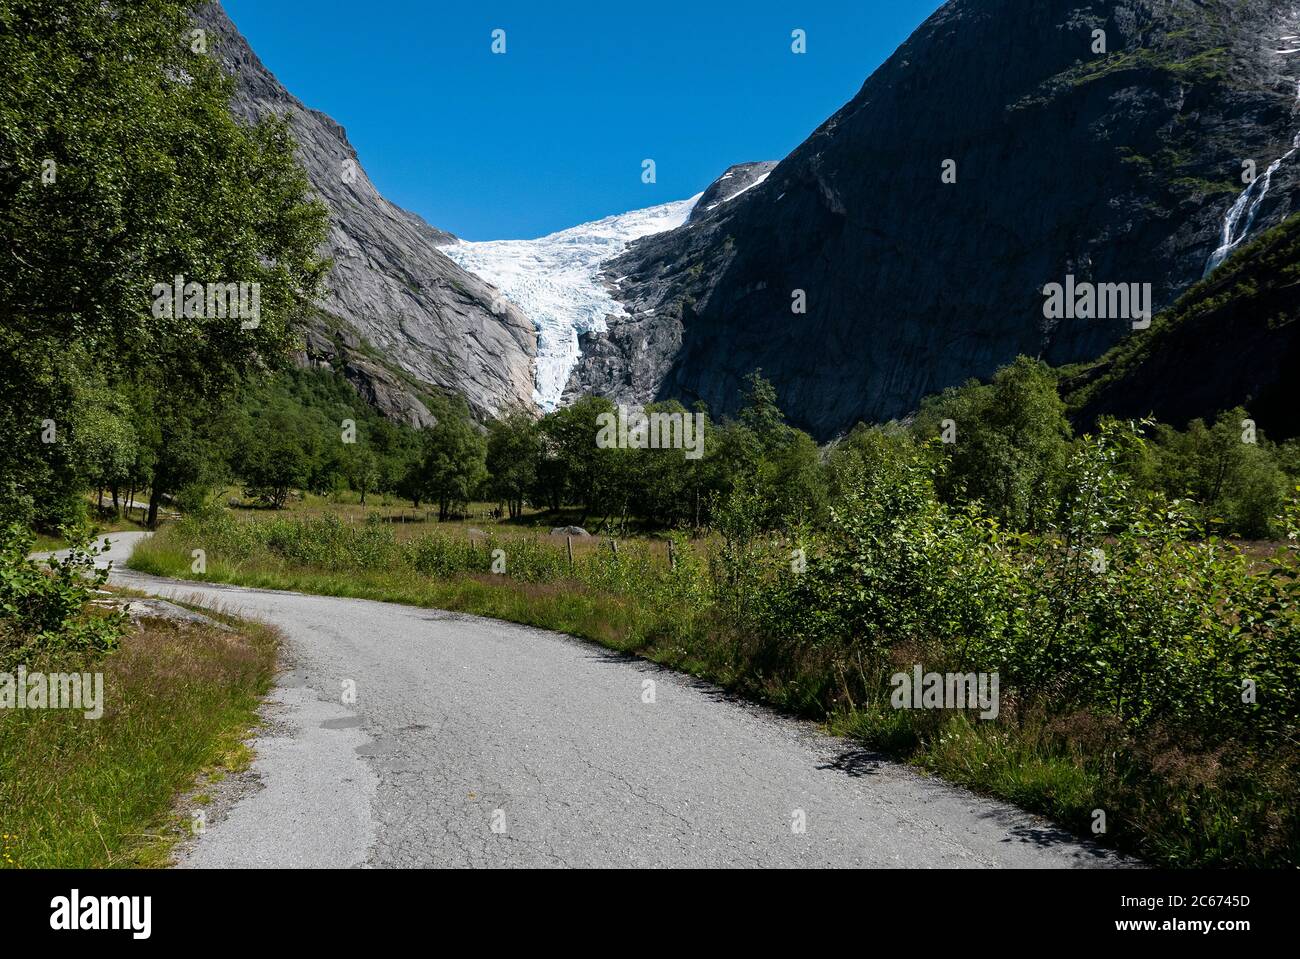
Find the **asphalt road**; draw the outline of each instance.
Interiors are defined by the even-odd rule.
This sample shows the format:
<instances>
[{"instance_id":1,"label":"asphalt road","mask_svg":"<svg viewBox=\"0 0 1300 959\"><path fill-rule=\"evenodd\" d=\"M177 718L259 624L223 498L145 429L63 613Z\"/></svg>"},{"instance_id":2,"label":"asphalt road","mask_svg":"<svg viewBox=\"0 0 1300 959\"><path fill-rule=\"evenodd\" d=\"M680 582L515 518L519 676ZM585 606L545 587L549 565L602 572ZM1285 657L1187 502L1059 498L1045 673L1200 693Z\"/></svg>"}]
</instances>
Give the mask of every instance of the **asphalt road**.
<instances>
[{"instance_id":1,"label":"asphalt road","mask_svg":"<svg viewBox=\"0 0 1300 959\"><path fill-rule=\"evenodd\" d=\"M935 781L800 722L740 701L698 680L555 633L471 616L383 603L158 579L120 568L141 534L109 534L114 583L173 598L195 600L274 623L286 636L285 669L266 711L269 726L257 740L250 782L189 848L181 866L434 867L717 867L1077 867L1118 865L1119 860L1029 814ZM355 686L355 702L344 701L348 683Z\"/></svg>"}]
</instances>

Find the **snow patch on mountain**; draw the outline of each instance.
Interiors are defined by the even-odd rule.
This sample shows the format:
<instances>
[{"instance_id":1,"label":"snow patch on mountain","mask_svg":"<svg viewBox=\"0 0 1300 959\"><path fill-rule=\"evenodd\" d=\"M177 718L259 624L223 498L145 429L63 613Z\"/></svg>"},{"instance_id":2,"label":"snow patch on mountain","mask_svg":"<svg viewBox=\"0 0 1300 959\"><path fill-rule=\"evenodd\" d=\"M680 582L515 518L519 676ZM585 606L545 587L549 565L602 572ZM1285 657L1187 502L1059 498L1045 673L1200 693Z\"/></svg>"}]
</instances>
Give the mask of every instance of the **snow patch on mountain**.
<instances>
[{"instance_id":1,"label":"snow patch on mountain","mask_svg":"<svg viewBox=\"0 0 1300 959\"><path fill-rule=\"evenodd\" d=\"M747 191L756 187L764 182L768 179L769 173L764 173L750 183L719 201L708 206L706 210L710 211L721 205L734 199ZM725 174L722 179L729 179L732 174Z\"/></svg>"},{"instance_id":2,"label":"snow patch on mountain","mask_svg":"<svg viewBox=\"0 0 1300 959\"><path fill-rule=\"evenodd\" d=\"M495 286L533 321L538 331L534 400L546 411L556 408L579 354L578 337L581 333L606 331L606 315L626 316L622 306L610 296L601 278L602 264L623 252L632 240L677 228L685 222L702 194L687 199L604 218L532 240L458 241L439 249L463 268Z\"/></svg>"}]
</instances>

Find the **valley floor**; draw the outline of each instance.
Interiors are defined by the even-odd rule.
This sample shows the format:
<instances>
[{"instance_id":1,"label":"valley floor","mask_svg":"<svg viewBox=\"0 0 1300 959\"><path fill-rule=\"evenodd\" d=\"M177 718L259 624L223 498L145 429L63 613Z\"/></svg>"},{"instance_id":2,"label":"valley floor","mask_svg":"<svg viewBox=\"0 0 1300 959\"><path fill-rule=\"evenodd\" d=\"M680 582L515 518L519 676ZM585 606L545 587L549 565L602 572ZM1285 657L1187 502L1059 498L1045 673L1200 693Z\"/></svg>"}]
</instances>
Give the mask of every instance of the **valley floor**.
<instances>
[{"instance_id":1,"label":"valley floor","mask_svg":"<svg viewBox=\"0 0 1300 959\"><path fill-rule=\"evenodd\" d=\"M195 844L187 866L1081 866L1122 864L1114 854L1077 840L1038 817L949 786L818 730L814 724L784 718L685 675L548 631L419 607L219 585L177 582L129 571L113 573L113 581L158 594L206 601L272 622L283 630L289 666L273 696L271 730L258 744L257 787ZM121 561L138 537L122 536L105 558Z\"/></svg>"}]
</instances>

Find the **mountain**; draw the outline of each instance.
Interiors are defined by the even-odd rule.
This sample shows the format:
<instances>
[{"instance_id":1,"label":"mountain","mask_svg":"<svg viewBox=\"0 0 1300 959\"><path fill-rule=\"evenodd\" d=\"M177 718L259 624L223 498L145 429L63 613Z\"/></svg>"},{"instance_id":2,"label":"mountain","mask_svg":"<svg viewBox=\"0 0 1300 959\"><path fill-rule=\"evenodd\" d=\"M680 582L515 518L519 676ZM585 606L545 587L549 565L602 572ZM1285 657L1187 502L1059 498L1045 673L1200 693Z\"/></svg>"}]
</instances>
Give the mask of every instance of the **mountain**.
<instances>
[{"instance_id":1,"label":"mountain","mask_svg":"<svg viewBox=\"0 0 1300 959\"><path fill-rule=\"evenodd\" d=\"M468 270L498 288L531 319L538 330L536 388L533 399L545 410L557 406L579 353L578 335L606 330L606 317L623 315L623 308L614 300L601 277L602 264L623 252L632 240L681 226L701 198L697 197L600 219L536 239L472 242L450 238L441 251Z\"/></svg>"},{"instance_id":2,"label":"mountain","mask_svg":"<svg viewBox=\"0 0 1300 959\"><path fill-rule=\"evenodd\" d=\"M1243 405L1274 440L1300 436L1300 410L1296 403L1296 384L1300 382L1300 213L1241 247L1226 263L1186 293L1174 307L1154 320L1149 335L1124 341L1094 363L1065 373L1061 384L1078 425L1087 428L1102 414L1131 418L1150 415L1181 428L1194 417L1211 421L1223 410Z\"/></svg>"},{"instance_id":3,"label":"mountain","mask_svg":"<svg viewBox=\"0 0 1300 959\"><path fill-rule=\"evenodd\" d=\"M1276 0L949 0L870 77L856 96L754 185L725 204L695 212L680 228L635 242L604 271L626 313L585 334L570 388L626 399L703 399L715 413L735 411L743 376L759 367L773 380L791 420L824 440L857 423L906 416L925 394L992 372L1022 353L1059 365L1093 360L1127 337L1144 337L1127 316L1098 319L1045 318L1043 290L1051 282L1150 284L1153 308L1168 307L1225 255L1299 208L1300 4ZM1246 189L1244 160L1253 160L1258 176Z\"/></svg>"},{"instance_id":4,"label":"mountain","mask_svg":"<svg viewBox=\"0 0 1300 959\"><path fill-rule=\"evenodd\" d=\"M339 370L386 415L418 426L431 420L422 398L437 391L460 393L480 417L517 405L551 408L587 391L629 402L704 400L716 414L735 412L743 377L758 367L774 382L791 421L826 440L857 423L907 416L924 396L972 377L985 378L1021 353L1070 369L1080 410L1137 409L1150 385L1152 407L1180 413L1213 404L1210 391L1253 396L1247 351L1219 351L1236 366L1201 377L1195 389L1160 380L1144 343L1170 324L1135 330L1131 317L1045 316L1045 285L1149 284L1153 309L1168 308L1208 274L1211 288L1236 253L1300 208L1300 5L1285 0L949 0L867 79L859 93L782 161L733 165L696 198L613 216L531 241L462 242L379 196L338 123L302 105L269 74L216 2L198 10L217 55L237 80L233 109L244 118L287 113L310 179L332 214L328 251L337 264L299 360ZM1265 351L1271 337L1251 335L1241 343Z\"/></svg>"},{"instance_id":5,"label":"mountain","mask_svg":"<svg viewBox=\"0 0 1300 959\"><path fill-rule=\"evenodd\" d=\"M777 164L773 161L741 163L729 168L699 196L684 225L677 229L647 237L632 245L634 251L605 262L603 278L618 300L620 308L603 329L592 328L579 335L580 354L566 389L566 396L592 393L640 405L673 395L664 387L682 342L681 304L672 297L680 276L697 281L705 271L719 269L718 249L712 257L707 247L716 236L713 224L724 218L732 202L765 181ZM688 260L690 264L683 270L679 267Z\"/></svg>"},{"instance_id":6,"label":"mountain","mask_svg":"<svg viewBox=\"0 0 1300 959\"><path fill-rule=\"evenodd\" d=\"M270 114L287 115L303 164L315 190L331 211L326 253L335 259L327 296L309 329L300 362L337 368L386 415L419 427L433 420L420 397L431 390L462 394L476 414L486 417L513 405L532 405L537 334L530 320L513 306L497 303L499 293L439 252L438 246L455 238L383 198L366 175L342 126L324 114L304 106L267 70L217 2L198 7L194 19L208 34L209 50L237 80L231 111L252 122Z\"/></svg>"},{"instance_id":7,"label":"mountain","mask_svg":"<svg viewBox=\"0 0 1300 959\"><path fill-rule=\"evenodd\" d=\"M696 197L606 217L533 240L471 242L449 238L441 250L468 270L498 288L532 320L539 330L535 402L546 411L587 391L643 402L653 398L653 388L631 391L625 389L630 377L643 384L659 383L661 370L638 371L634 358L660 355L661 351L637 344L623 351L602 352L611 321L617 324L621 337L653 321L653 311L637 306L636 297L644 291L639 282L623 290L624 277L612 275L606 268L638 240L653 244L653 238L683 226L711 220L723 206L763 181L776 163L768 161L733 165ZM589 381L602 356L611 356L603 383ZM581 365L588 382L573 373ZM622 364L625 355L634 359L630 368ZM631 313L622 301L632 299Z\"/></svg>"}]
</instances>

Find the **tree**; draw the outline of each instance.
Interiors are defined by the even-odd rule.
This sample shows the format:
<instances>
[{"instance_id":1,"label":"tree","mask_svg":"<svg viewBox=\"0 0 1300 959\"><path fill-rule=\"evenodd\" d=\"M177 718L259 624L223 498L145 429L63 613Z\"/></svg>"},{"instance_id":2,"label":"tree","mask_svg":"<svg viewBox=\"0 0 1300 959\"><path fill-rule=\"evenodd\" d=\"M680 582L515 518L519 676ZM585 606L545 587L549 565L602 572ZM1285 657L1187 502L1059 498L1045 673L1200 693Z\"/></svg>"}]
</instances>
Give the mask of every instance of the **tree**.
<instances>
[{"instance_id":1,"label":"tree","mask_svg":"<svg viewBox=\"0 0 1300 959\"><path fill-rule=\"evenodd\" d=\"M152 436L150 522L156 522L158 501L187 469L172 456L203 430L203 417L226 400L245 374L285 360L296 324L314 298L326 267L313 252L325 236L328 219L297 162L285 122L274 118L250 128L235 120L227 110L231 86L214 57L193 51L187 3L177 0L132 3L66 0L55 15L39 0L0 0L0 231L6 250L0 261L0 425L14 441L0 449L0 496L19 502L65 498L76 481L61 442L41 442L48 423L66 435L72 426L75 385L91 369L113 382L135 381L150 390L158 428ZM158 311L158 293L178 275L188 283L242 283L261 292L256 326L246 316L210 316L205 297Z\"/></svg>"},{"instance_id":2,"label":"tree","mask_svg":"<svg viewBox=\"0 0 1300 959\"><path fill-rule=\"evenodd\" d=\"M539 462L542 450L541 439L536 419L527 410L517 409L490 423L488 429L486 467L491 477L490 488L492 495L505 503L510 517L517 518L522 514L524 501L537 482Z\"/></svg>"},{"instance_id":3,"label":"tree","mask_svg":"<svg viewBox=\"0 0 1300 959\"><path fill-rule=\"evenodd\" d=\"M682 449L667 447L658 449L630 450L619 464L620 484L624 491L624 499L630 502L631 509L652 526L671 526L690 518L691 504L688 486L700 461L687 459ZM647 416L663 415L681 417L682 422L691 415L677 400L645 406Z\"/></svg>"},{"instance_id":4,"label":"tree","mask_svg":"<svg viewBox=\"0 0 1300 959\"><path fill-rule=\"evenodd\" d=\"M310 442L310 435L304 436L298 425L298 419L288 412L280 410L264 418L255 433L247 438L241 468L245 483L245 494L274 509L284 508L292 489L303 486L310 472L310 458L304 444Z\"/></svg>"},{"instance_id":5,"label":"tree","mask_svg":"<svg viewBox=\"0 0 1300 959\"><path fill-rule=\"evenodd\" d=\"M352 460L350 479L352 487L360 493L360 503L365 506L367 493L375 489L380 482L381 476L375 456L369 449L363 448L356 453ZM418 507L420 498L418 494L413 497Z\"/></svg>"},{"instance_id":6,"label":"tree","mask_svg":"<svg viewBox=\"0 0 1300 959\"><path fill-rule=\"evenodd\" d=\"M1183 433L1167 426L1156 427L1155 438L1158 488L1169 496L1190 498L1197 506L1198 519L1209 531L1258 538L1270 538L1291 481L1278 463L1277 450L1243 407L1223 412L1210 427L1201 419L1191 421Z\"/></svg>"},{"instance_id":7,"label":"tree","mask_svg":"<svg viewBox=\"0 0 1300 959\"><path fill-rule=\"evenodd\" d=\"M79 398L75 419L73 440L78 473L91 487L100 490L100 506L104 488L112 490L115 509L117 504L116 490L129 479L138 456L139 441L132 420L133 411L124 397L105 387L90 391Z\"/></svg>"},{"instance_id":8,"label":"tree","mask_svg":"<svg viewBox=\"0 0 1300 959\"><path fill-rule=\"evenodd\" d=\"M756 369L745 379L746 387L743 393L745 403L738 415L739 423L751 432L761 451L768 453L782 446L786 441L791 430L779 405L777 392L773 384L762 376L761 370Z\"/></svg>"},{"instance_id":9,"label":"tree","mask_svg":"<svg viewBox=\"0 0 1300 959\"><path fill-rule=\"evenodd\" d=\"M151 467L147 477L150 484L149 508L146 523L155 527L162 494L213 486L228 479L227 465L229 454L225 444L231 421L231 413L229 409L214 402L205 404L183 417L168 420L165 415L159 417L155 406L155 439L162 438L151 452Z\"/></svg>"},{"instance_id":10,"label":"tree","mask_svg":"<svg viewBox=\"0 0 1300 959\"><path fill-rule=\"evenodd\" d=\"M813 439L802 431L790 430L784 443L765 457L757 475L760 483L771 493L771 508L768 519L770 526L790 528L800 525L814 524L824 519L828 504L828 492L825 474L822 468L819 448Z\"/></svg>"},{"instance_id":11,"label":"tree","mask_svg":"<svg viewBox=\"0 0 1300 959\"><path fill-rule=\"evenodd\" d=\"M736 422L726 424L717 438L717 459L721 474L720 501L742 487L758 499L748 508L753 520L765 529L787 528L820 518L827 507L827 486L817 444L805 433L790 426L786 421L774 386L757 370L746 378L744 401Z\"/></svg>"},{"instance_id":12,"label":"tree","mask_svg":"<svg viewBox=\"0 0 1300 959\"><path fill-rule=\"evenodd\" d=\"M1021 530L1040 530L1051 520L1064 480L1064 467L1069 454L1071 431L1053 374L1043 363L1022 356L997 372L988 386L972 381L925 401L914 425L914 436L926 442L948 435L952 440L943 447L950 452L949 468L940 479L940 491L947 501L980 500L987 512L1009 527Z\"/></svg>"},{"instance_id":13,"label":"tree","mask_svg":"<svg viewBox=\"0 0 1300 959\"><path fill-rule=\"evenodd\" d=\"M570 503L579 504L583 510L579 523L585 523L587 516L593 513L609 514L615 488L614 464L619 450L597 446L600 425L598 418L603 414L616 414L615 404L603 398L587 396L568 406L549 413L541 420L542 453L538 467L539 497L555 510Z\"/></svg>"},{"instance_id":14,"label":"tree","mask_svg":"<svg viewBox=\"0 0 1300 959\"><path fill-rule=\"evenodd\" d=\"M446 415L433 427L425 431L424 455L420 468L420 488L427 499L438 504L440 522L449 519L453 507L467 504L487 477L486 462L486 442L465 413Z\"/></svg>"}]
</instances>

